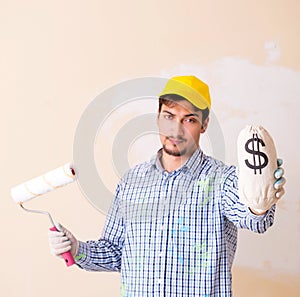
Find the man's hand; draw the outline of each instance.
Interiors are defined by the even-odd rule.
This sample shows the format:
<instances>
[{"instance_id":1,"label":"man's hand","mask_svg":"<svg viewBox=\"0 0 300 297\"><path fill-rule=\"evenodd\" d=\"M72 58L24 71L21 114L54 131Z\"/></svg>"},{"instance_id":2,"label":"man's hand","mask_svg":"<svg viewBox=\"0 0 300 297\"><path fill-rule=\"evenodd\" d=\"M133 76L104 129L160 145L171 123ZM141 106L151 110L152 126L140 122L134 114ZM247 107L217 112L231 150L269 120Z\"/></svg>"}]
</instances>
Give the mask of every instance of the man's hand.
<instances>
[{"instance_id":1,"label":"man's hand","mask_svg":"<svg viewBox=\"0 0 300 297\"><path fill-rule=\"evenodd\" d=\"M59 231L48 231L48 237L50 249L52 254L56 256L61 257L61 254L65 252L71 251L72 256L75 257L77 254L78 250L78 246L79 244L77 240L72 234L72 233L65 228L59 224L56 226Z\"/></svg>"},{"instance_id":2,"label":"man's hand","mask_svg":"<svg viewBox=\"0 0 300 297\"><path fill-rule=\"evenodd\" d=\"M274 176L276 178L276 182L274 184L274 188L277 190L276 194L276 198L280 199L283 195L285 192L284 188L283 187L286 181L287 180L283 177L284 171L282 167L281 169L281 166L283 163L282 159L277 159L278 169L275 171Z\"/></svg>"},{"instance_id":3,"label":"man's hand","mask_svg":"<svg viewBox=\"0 0 300 297\"><path fill-rule=\"evenodd\" d=\"M282 167L281 169L281 166L283 163L282 159L277 159L277 163L278 167L274 173L274 178L275 176L276 180L274 184L274 189L276 189L277 190L275 194L275 196L278 200L284 195L285 191L283 187L286 181L287 180L283 177L284 171ZM257 215L264 215L267 211L251 208L250 207L251 212Z\"/></svg>"}]
</instances>

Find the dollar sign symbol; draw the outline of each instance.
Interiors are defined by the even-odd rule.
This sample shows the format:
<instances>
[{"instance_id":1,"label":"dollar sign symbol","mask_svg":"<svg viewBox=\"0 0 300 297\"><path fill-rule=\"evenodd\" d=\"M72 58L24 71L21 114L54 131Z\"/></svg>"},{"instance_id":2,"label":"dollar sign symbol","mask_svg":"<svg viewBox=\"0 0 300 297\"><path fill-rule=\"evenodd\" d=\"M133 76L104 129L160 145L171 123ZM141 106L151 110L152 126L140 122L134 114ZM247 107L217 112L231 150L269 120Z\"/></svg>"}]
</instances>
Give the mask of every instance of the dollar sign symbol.
<instances>
[{"instance_id":1,"label":"dollar sign symbol","mask_svg":"<svg viewBox=\"0 0 300 297\"><path fill-rule=\"evenodd\" d=\"M244 161L249 168L254 169L254 174L256 174L256 170L258 169L260 174L262 174L262 168L266 167L268 163L268 158L266 154L262 152L260 152L260 143L264 148L265 144L262 139L258 138L257 134L253 134L253 137L248 140L245 145L245 150L249 153L253 155L253 164L252 164L247 160ZM252 150L248 147L250 147L250 142L252 145ZM261 158L263 158L263 165ZM256 150L255 147L255 142L256 144Z\"/></svg>"}]
</instances>

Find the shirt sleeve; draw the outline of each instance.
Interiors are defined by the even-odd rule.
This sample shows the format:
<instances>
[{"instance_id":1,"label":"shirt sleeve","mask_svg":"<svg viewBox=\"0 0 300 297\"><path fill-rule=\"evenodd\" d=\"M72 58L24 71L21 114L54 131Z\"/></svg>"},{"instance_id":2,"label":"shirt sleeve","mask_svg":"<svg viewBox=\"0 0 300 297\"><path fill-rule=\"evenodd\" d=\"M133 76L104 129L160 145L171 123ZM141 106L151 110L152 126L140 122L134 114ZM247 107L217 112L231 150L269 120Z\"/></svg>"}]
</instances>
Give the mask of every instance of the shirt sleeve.
<instances>
[{"instance_id":1,"label":"shirt sleeve","mask_svg":"<svg viewBox=\"0 0 300 297\"><path fill-rule=\"evenodd\" d=\"M124 242L124 227L122 215L120 208L120 197L122 192L120 183L117 188L115 197L108 213L102 234L99 240L95 241L91 240L86 242L79 241L79 247L78 252L75 258L75 262L80 268L91 271L115 271L119 272L121 269L122 247Z\"/></svg>"},{"instance_id":2,"label":"shirt sleeve","mask_svg":"<svg viewBox=\"0 0 300 297\"><path fill-rule=\"evenodd\" d=\"M262 215L256 215L250 211L249 207L244 204L240 202L238 195L238 178L236 173L236 169L234 166L230 166L225 170L224 175L224 181L222 185L221 196L221 200L223 212L224 216L230 221L237 227L247 229L257 233L264 233L268 228L272 226L274 221L275 205L274 205L268 210L266 214Z\"/></svg>"}]
</instances>

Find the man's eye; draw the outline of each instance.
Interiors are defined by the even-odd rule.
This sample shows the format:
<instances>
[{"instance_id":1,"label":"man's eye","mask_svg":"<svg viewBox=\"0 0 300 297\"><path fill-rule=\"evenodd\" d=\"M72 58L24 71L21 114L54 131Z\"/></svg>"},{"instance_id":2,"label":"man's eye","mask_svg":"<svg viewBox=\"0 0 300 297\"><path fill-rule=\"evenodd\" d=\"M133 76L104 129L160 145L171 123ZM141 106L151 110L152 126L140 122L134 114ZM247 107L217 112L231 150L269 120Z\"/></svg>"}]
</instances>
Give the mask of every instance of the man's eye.
<instances>
[{"instance_id":1,"label":"man's eye","mask_svg":"<svg viewBox=\"0 0 300 297\"><path fill-rule=\"evenodd\" d=\"M169 120L173 118L173 116L168 114L163 116L165 117L164 118Z\"/></svg>"},{"instance_id":2,"label":"man's eye","mask_svg":"<svg viewBox=\"0 0 300 297\"><path fill-rule=\"evenodd\" d=\"M189 123L195 123L196 121L196 119L192 118L187 118L185 121Z\"/></svg>"}]
</instances>

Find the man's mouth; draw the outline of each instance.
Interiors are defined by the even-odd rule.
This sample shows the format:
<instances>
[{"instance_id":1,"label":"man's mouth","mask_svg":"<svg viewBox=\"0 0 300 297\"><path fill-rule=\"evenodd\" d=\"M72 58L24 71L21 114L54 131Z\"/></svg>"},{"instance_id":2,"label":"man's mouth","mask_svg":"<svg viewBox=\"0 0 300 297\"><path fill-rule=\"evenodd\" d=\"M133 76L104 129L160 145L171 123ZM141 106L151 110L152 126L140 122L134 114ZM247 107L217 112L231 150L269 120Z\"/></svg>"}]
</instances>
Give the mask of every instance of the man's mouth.
<instances>
[{"instance_id":1,"label":"man's mouth","mask_svg":"<svg viewBox=\"0 0 300 297\"><path fill-rule=\"evenodd\" d=\"M186 139L177 138L167 137L167 141L168 140L174 145L178 145L186 141L184 140Z\"/></svg>"}]
</instances>

